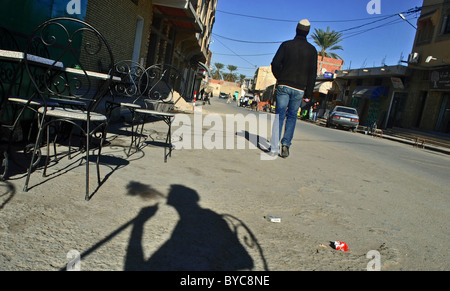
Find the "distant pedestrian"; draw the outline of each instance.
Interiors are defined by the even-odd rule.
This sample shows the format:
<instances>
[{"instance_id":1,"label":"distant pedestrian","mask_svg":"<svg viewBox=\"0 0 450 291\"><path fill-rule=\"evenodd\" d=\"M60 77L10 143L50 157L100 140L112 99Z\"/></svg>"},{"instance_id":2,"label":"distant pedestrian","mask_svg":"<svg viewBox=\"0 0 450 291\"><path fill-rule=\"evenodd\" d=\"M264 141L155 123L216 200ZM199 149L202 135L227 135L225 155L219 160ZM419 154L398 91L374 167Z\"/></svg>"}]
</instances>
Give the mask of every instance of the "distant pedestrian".
<instances>
[{"instance_id":1,"label":"distant pedestrian","mask_svg":"<svg viewBox=\"0 0 450 291\"><path fill-rule=\"evenodd\" d=\"M296 30L296 35L294 39L281 44L272 62L272 70L273 74L277 80L276 107L275 113L279 116L272 130L271 151L273 155L278 154L281 140L281 151L280 156L284 158L289 157L289 150L293 136L297 120L297 113L303 98L312 98L317 72L317 51L314 46L309 43L306 38L310 30L310 22L306 19L299 21ZM282 138L282 130L286 118L284 134Z\"/></svg>"},{"instance_id":2,"label":"distant pedestrian","mask_svg":"<svg viewBox=\"0 0 450 291\"><path fill-rule=\"evenodd\" d=\"M202 88L200 92L200 98L198 99L202 100L203 100L203 99L205 92L204 88Z\"/></svg>"},{"instance_id":3,"label":"distant pedestrian","mask_svg":"<svg viewBox=\"0 0 450 291\"><path fill-rule=\"evenodd\" d=\"M312 110L313 114L312 112L312 120L314 121L318 120L317 119L319 108L320 103L319 102L315 102L313 107Z\"/></svg>"},{"instance_id":4,"label":"distant pedestrian","mask_svg":"<svg viewBox=\"0 0 450 291\"><path fill-rule=\"evenodd\" d=\"M231 94L228 94L227 102L225 103L231 103L232 98Z\"/></svg>"},{"instance_id":5,"label":"distant pedestrian","mask_svg":"<svg viewBox=\"0 0 450 291\"><path fill-rule=\"evenodd\" d=\"M256 94L252 104L252 108L256 110L257 112L259 109L260 98L259 94ZM254 103L256 104L253 104Z\"/></svg>"},{"instance_id":6,"label":"distant pedestrian","mask_svg":"<svg viewBox=\"0 0 450 291\"><path fill-rule=\"evenodd\" d=\"M210 100L210 92L206 92L205 94L204 105L207 101L209 105L211 105Z\"/></svg>"}]
</instances>

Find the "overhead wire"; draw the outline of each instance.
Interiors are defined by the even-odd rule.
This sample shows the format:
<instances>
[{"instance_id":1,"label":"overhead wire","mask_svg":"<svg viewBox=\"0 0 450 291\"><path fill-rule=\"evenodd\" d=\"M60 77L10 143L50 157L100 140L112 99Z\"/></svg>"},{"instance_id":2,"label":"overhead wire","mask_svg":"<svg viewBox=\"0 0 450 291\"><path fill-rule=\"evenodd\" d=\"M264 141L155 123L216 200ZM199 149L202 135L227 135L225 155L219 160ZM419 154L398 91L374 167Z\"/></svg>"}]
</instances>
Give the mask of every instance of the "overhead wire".
<instances>
[{"instance_id":1,"label":"overhead wire","mask_svg":"<svg viewBox=\"0 0 450 291\"><path fill-rule=\"evenodd\" d=\"M239 56L246 57L253 57L264 56L271 55L274 53L266 53L262 54L248 54L246 55L242 54ZM217 53L215 53L215 54L215 55L226 56L237 56L234 54Z\"/></svg>"},{"instance_id":2,"label":"overhead wire","mask_svg":"<svg viewBox=\"0 0 450 291\"><path fill-rule=\"evenodd\" d=\"M367 20L372 20L366 23L338 31L340 33L345 33L341 40L350 38L367 32L373 30L402 22L402 19L397 19L387 22L386 22L374 27L364 29L359 31L355 31L347 35L347 32L370 26L370 25L384 21L394 17L399 17L400 14L407 16L420 12L425 7L430 8L432 5L417 7L409 9L409 10L386 16L379 16L368 18L340 20L329 20L325 21L315 20L311 20L310 23L329 22L353 22ZM235 56L240 58L251 65L256 68L256 65L255 65L243 57L253 57L267 55L272 55L274 54L240 55L235 52L223 43L219 38L230 41L243 43L256 44L279 44L285 41L255 41L241 40L223 36L213 33L212 36L227 49L233 54L229 56ZM299 21L295 20L278 19L248 15L246 15L237 13L227 12L220 10L216 10L216 12L238 16L272 21L287 22L297 23ZM307 37L311 39L311 36Z\"/></svg>"},{"instance_id":3,"label":"overhead wire","mask_svg":"<svg viewBox=\"0 0 450 291\"><path fill-rule=\"evenodd\" d=\"M251 62L239 55L230 48L223 43L223 42L216 38L217 41L222 44L222 45L236 56L240 58L251 65L256 68L257 66L251 63Z\"/></svg>"},{"instance_id":4,"label":"overhead wire","mask_svg":"<svg viewBox=\"0 0 450 291\"><path fill-rule=\"evenodd\" d=\"M213 33L212 35L223 39L235 42L254 44L279 44L284 41L253 41L236 39L220 35ZM370 22L363 24L338 31L336 32L341 33L365 27L394 17L398 17L399 13L395 13L397 14L393 14L386 16L378 17L378 20ZM389 25L393 23L399 23L402 21L390 21L392 22L385 23L376 27L368 29L363 32L358 33L350 36L346 36L342 39L351 37L374 29L383 27ZM406 11L399 12L407 15L415 13L419 11L419 8L415 7L417 8L412 8Z\"/></svg>"},{"instance_id":5,"label":"overhead wire","mask_svg":"<svg viewBox=\"0 0 450 291\"><path fill-rule=\"evenodd\" d=\"M352 34L343 36L341 39L342 40L350 38L367 32L373 30L383 27L390 26L388 25L398 24L403 22L405 21L399 18L386 23L384 23L381 25L365 29L361 31L353 32Z\"/></svg>"},{"instance_id":6,"label":"overhead wire","mask_svg":"<svg viewBox=\"0 0 450 291\"><path fill-rule=\"evenodd\" d=\"M243 17L250 18L265 20L269 21L282 22L296 23L299 21L297 20L277 19L273 18L263 17L257 16L247 15L219 10L215 11L218 12L231 15ZM369 19L375 19L385 17L383 16L374 16L376 17L366 18L355 19L341 20L310 20L311 23L317 23L336 22L352 22L361 21Z\"/></svg>"}]
</instances>

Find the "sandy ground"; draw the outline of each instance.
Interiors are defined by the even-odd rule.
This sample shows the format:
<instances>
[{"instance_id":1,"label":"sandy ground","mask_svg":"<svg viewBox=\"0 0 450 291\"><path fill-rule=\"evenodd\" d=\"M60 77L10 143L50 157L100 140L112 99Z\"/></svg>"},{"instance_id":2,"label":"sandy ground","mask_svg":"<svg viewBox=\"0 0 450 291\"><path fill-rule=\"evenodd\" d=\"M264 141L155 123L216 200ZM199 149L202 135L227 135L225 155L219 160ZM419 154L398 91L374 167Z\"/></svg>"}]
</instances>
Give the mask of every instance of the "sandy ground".
<instances>
[{"instance_id":1,"label":"sandy ground","mask_svg":"<svg viewBox=\"0 0 450 291\"><path fill-rule=\"evenodd\" d=\"M242 149L175 149L165 164L162 144L167 127L163 122L146 125L146 147L128 157L126 153L129 142L128 127L115 124L109 137L110 145L104 148L101 171L103 184L96 190L95 167L91 167L91 192L95 192L89 201L84 200L84 163L79 155L69 162L65 159L50 168L48 177L43 178L39 169L31 176L31 190L23 193L24 173L19 173L0 186L0 270L64 270L69 266L78 266L83 270L359 270L366 270L375 257L367 254L380 254L382 270L449 269L447 253L431 256L433 262L424 262L423 257L414 257L414 249L401 235L408 229L396 229L390 221L397 220L396 214L382 215L384 209L378 206L398 202L390 199L393 192L406 193L411 190L399 185L407 184L407 176L404 181L392 180L340 178L336 172L327 172L324 166L311 167L307 170L299 165L330 159L333 155L323 156L324 150L311 142L310 156L292 155L289 159L261 160L261 150L252 148ZM341 240L348 244L350 251L346 252L332 249L329 242ZM281 217L281 223L268 222L264 217L270 215ZM351 153L343 151L334 159L343 160L351 158ZM366 165L356 164L354 172L365 172ZM438 254L437 247L430 246L429 253ZM294 145L306 137L297 134ZM207 108L212 111L222 109L217 105ZM80 264L72 260L79 254L81 258ZM174 138L182 141L175 129ZM378 174L382 175L383 169L377 168Z\"/></svg>"}]
</instances>

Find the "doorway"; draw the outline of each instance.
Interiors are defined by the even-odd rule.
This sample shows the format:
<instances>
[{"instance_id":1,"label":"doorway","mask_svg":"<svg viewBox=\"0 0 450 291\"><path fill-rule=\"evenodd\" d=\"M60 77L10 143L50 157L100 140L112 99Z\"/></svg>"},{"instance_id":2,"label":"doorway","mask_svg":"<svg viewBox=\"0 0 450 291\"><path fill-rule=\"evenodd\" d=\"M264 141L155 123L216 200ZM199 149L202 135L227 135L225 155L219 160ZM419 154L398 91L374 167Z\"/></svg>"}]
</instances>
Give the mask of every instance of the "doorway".
<instances>
[{"instance_id":1,"label":"doorway","mask_svg":"<svg viewBox=\"0 0 450 291\"><path fill-rule=\"evenodd\" d=\"M417 128L420 128L421 121L424 114L424 110L428 95L428 91L421 91L420 94L419 107L417 117L415 124L416 129Z\"/></svg>"},{"instance_id":2,"label":"doorway","mask_svg":"<svg viewBox=\"0 0 450 291\"><path fill-rule=\"evenodd\" d=\"M397 127L401 127L402 118L403 112L408 94L403 92L395 92L393 97L389 114L387 124L387 128Z\"/></svg>"},{"instance_id":3,"label":"doorway","mask_svg":"<svg viewBox=\"0 0 450 291\"><path fill-rule=\"evenodd\" d=\"M439 117L436 128L438 132L445 133L450 133L450 94L445 94L442 103L440 112Z\"/></svg>"}]
</instances>

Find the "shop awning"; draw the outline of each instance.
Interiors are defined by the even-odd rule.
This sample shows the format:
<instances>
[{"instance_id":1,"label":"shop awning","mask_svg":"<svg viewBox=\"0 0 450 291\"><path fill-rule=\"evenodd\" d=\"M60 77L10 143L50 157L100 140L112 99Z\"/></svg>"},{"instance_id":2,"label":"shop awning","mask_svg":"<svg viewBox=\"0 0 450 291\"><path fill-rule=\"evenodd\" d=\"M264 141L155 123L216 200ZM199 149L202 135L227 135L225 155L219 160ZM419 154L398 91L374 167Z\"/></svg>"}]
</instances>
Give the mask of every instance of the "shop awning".
<instances>
[{"instance_id":1,"label":"shop awning","mask_svg":"<svg viewBox=\"0 0 450 291\"><path fill-rule=\"evenodd\" d=\"M209 77L210 75L211 77L211 73L209 67L205 64L201 62L196 63L198 64L198 67L206 71Z\"/></svg>"},{"instance_id":2,"label":"shop awning","mask_svg":"<svg viewBox=\"0 0 450 291\"><path fill-rule=\"evenodd\" d=\"M153 0L152 4L175 26L177 27L202 33L203 31L203 26L194 8L189 0Z\"/></svg>"},{"instance_id":3,"label":"shop awning","mask_svg":"<svg viewBox=\"0 0 450 291\"><path fill-rule=\"evenodd\" d=\"M377 86L361 86L356 88L353 92L352 97L357 98L370 98L375 99L379 97L383 97L387 96L388 88L389 87Z\"/></svg>"},{"instance_id":4,"label":"shop awning","mask_svg":"<svg viewBox=\"0 0 450 291\"><path fill-rule=\"evenodd\" d=\"M328 92L332 87L332 82L330 81L326 81L322 82L316 82L315 85L313 93L314 92L318 92L324 94L328 94Z\"/></svg>"}]
</instances>

